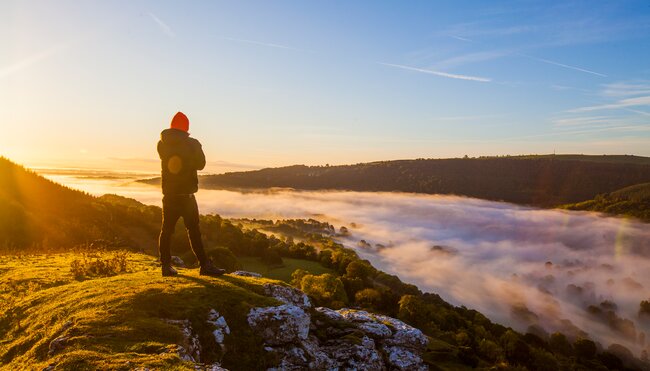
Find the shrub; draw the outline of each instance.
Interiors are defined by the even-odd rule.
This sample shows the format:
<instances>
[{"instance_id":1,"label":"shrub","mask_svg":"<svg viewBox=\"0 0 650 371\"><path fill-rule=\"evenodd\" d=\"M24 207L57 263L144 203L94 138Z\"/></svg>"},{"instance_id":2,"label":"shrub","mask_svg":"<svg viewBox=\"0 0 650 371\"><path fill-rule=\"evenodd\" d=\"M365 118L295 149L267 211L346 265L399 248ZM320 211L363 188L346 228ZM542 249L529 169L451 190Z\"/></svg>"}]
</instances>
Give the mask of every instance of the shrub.
<instances>
[{"instance_id":1,"label":"shrub","mask_svg":"<svg viewBox=\"0 0 650 371\"><path fill-rule=\"evenodd\" d=\"M104 257L100 255L95 255L83 254L81 259L76 259L71 262L71 271L75 278L76 279L83 279L87 277L104 277L113 276L127 271L127 262L128 252L115 252L109 257Z\"/></svg>"},{"instance_id":2,"label":"shrub","mask_svg":"<svg viewBox=\"0 0 650 371\"><path fill-rule=\"evenodd\" d=\"M321 306L325 306L335 308L339 308L345 305L348 301L348 299L343 284L339 278L334 275L326 273L321 275L308 275L304 276L301 282L301 290L313 299L316 305Z\"/></svg>"},{"instance_id":3,"label":"shrub","mask_svg":"<svg viewBox=\"0 0 650 371\"><path fill-rule=\"evenodd\" d=\"M574 344L575 355L579 358L588 359L592 359L595 357L597 350L595 343L593 341L586 339L578 339Z\"/></svg>"},{"instance_id":4,"label":"shrub","mask_svg":"<svg viewBox=\"0 0 650 371\"><path fill-rule=\"evenodd\" d=\"M211 259L215 265L226 270L228 272L232 272L241 269L241 264L231 250L225 247L216 247L210 249L206 252L207 256Z\"/></svg>"},{"instance_id":5,"label":"shrub","mask_svg":"<svg viewBox=\"0 0 650 371\"><path fill-rule=\"evenodd\" d=\"M367 288L356 292L355 296L355 300L356 304L364 308L373 309L378 308L382 301L382 297L380 292L375 289L371 288Z\"/></svg>"}]
</instances>

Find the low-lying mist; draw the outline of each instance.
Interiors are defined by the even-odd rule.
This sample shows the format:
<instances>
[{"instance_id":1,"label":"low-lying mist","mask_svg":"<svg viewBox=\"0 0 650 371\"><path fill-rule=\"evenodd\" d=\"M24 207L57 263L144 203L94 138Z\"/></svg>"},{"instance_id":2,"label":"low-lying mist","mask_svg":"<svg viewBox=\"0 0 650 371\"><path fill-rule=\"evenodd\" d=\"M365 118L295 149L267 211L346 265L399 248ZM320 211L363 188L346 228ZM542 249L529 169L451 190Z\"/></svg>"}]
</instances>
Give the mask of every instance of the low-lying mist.
<instances>
[{"instance_id":1,"label":"low-lying mist","mask_svg":"<svg viewBox=\"0 0 650 371\"><path fill-rule=\"evenodd\" d=\"M588 335L606 347L612 343L619 343L633 350L637 356L645 346L645 334L650 328L650 316L639 316L640 301L650 299L650 227L646 224L589 213L534 209L515 205L460 197L388 193L345 192L341 191L319 192L281 190L244 193L228 191L202 190L196 195L203 213L217 213L223 216L276 219L310 217L348 228L351 234L340 241L380 268L418 286L423 290L437 293L449 302L478 310L497 322L525 331L533 326L536 333L561 331L572 337ZM160 204L159 188L136 185L106 188L106 193L117 193L136 198L145 203Z\"/></svg>"},{"instance_id":2,"label":"low-lying mist","mask_svg":"<svg viewBox=\"0 0 650 371\"><path fill-rule=\"evenodd\" d=\"M640 301L650 299L650 229L647 224L593 214L528 208L509 204L460 197L386 193L339 192L300 192L279 190L265 193L241 193L225 191L201 191L198 196L204 212L216 212L225 216L276 218L311 217L347 227L352 234L341 241L378 267L418 286L423 290L437 293L452 303L479 310L493 320L525 331L535 325L537 333L561 331L572 337L589 335L606 347L612 343L622 344L638 353L645 345L645 335L650 323L638 316Z\"/></svg>"}]
</instances>

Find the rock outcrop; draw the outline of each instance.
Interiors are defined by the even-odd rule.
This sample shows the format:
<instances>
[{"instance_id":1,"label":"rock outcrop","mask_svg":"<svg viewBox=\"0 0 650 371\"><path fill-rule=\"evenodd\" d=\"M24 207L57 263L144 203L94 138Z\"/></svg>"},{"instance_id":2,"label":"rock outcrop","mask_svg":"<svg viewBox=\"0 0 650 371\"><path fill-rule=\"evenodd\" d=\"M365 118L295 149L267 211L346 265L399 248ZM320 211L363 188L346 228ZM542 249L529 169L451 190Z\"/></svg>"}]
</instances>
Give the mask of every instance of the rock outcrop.
<instances>
[{"instance_id":1,"label":"rock outcrop","mask_svg":"<svg viewBox=\"0 0 650 371\"><path fill-rule=\"evenodd\" d=\"M258 278L262 277L262 275L258 273L254 272L238 270L231 273L229 274L233 275L247 277L251 277Z\"/></svg>"},{"instance_id":2,"label":"rock outcrop","mask_svg":"<svg viewBox=\"0 0 650 371\"><path fill-rule=\"evenodd\" d=\"M366 370L428 370L421 356L428 343L428 339L421 331L398 320L390 317L352 309L334 310L320 307L313 309L309 300L302 291L289 287L268 284L264 286L266 294L286 304L277 306L251 309L248 315L248 323L253 330L263 338L266 350L276 354L280 361L277 366L268 370L333 370L337 369Z\"/></svg>"},{"instance_id":3,"label":"rock outcrop","mask_svg":"<svg viewBox=\"0 0 650 371\"><path fill-rule=\"evenodd\" d=\"M303 292L295 288L291 287L274 284L264 284L264 291L267 296L271 296L277 300L286 304L298 306L300 308L304 310L311 308L311 303L307 295Z\"/></svg>"},{"instance_id":4,"label":"rock outcrop","mask_svg":"<svg viewBox=\"0 0 650 371\"><path fill-rule=\"evenodd\" d=\"M186 264L184 262L180 257L176 256L172 256L171 258L171 262L174 266L182 268L186 268Z\"/></svg>"},{"instance_id":5,"label":"rock outcrop","mask_svg":"<svg viewBox=\"0 0 650 371\"><path fill-rule=\"evenodd\" d=\"M167 350L166 353L176 353L180 359L194 363L196 370L215 371L227 371L227 369L223 368L217 363L207 365L200 363L202 361L201 356L203 350L198 335L194 331L189 320L164 320L168 323L179 327L182 335L182 343L174 345ZM221 348L222 352L225 352L225 346L224 344L225 336L230 334L230 329L224 317L219 314L215 309L211 309L208 313L206 323L213 328L212 333L216 342Z\"/></svg>"}]
</instances>

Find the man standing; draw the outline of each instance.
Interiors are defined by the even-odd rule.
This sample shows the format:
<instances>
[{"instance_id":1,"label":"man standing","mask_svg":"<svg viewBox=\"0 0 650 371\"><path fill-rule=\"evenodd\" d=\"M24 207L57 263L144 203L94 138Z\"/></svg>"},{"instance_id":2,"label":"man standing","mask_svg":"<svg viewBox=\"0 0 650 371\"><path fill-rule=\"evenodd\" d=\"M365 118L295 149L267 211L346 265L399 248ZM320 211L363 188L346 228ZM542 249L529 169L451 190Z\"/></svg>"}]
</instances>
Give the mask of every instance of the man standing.
<instances>
[{"instance_id":1,"label":"man standing","mask_svg":"<svg viewBox=\"0 0 650 371\"><path fill-rule=\"evenodd\" d=\"M205 156L199 141L189 136L189 120L181 111L172 118L171 127L162 131L160 140L157 146L158 153L161 160L162 176L163 208L163 218L161 231L159 239L159 250L163 276L174 276L179 273L171 266L171 239L178 219L182 216L190 241L191 247L200 265L200 275L219 276L223 274L224 270L216 268L206 255L203 247L199 225L199 212L194 193L198 191L198 180L197 171L203 169L206 163Z\"/></svg>"}]
</instances>

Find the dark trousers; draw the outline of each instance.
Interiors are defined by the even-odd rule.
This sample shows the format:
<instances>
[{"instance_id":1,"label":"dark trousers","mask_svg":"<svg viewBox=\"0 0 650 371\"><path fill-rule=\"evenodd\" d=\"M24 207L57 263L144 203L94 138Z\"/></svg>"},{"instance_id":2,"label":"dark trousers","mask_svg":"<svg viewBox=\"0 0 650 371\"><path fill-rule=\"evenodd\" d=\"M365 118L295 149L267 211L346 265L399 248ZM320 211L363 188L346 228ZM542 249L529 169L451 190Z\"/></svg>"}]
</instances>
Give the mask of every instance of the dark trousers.
<instances>
[{"instance_id":1,"label":"dark trousers","mask_svg":"<svg viewBox=\"0 0 650 371\"><path fill-rule=\"evenodd\" d=\"M159 247L160 259L163 264L169 264L171 261L171 238L174 232L176 224L179 218L182 217L190 240L190 244L193 251L200 264L203 265L207 260L202 241L199 225L199 212L195 197L192 195L165 195L163 198L163 218L161 231L159 239Z\"/></svg>"}]
</instances>

